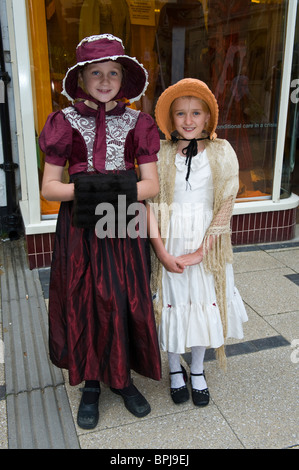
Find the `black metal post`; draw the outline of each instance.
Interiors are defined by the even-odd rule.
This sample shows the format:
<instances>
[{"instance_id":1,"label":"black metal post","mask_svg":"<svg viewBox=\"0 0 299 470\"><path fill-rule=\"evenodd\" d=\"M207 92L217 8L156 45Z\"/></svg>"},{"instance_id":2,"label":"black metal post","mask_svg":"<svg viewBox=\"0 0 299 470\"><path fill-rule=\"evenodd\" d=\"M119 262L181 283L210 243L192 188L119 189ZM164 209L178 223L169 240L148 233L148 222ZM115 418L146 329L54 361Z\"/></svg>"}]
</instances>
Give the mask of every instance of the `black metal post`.
<instances>
[{"instance_id":1,"label":"black metal post","mask_svg":"<svg viewBox=\"0 0 299 470\"><path fill-rule=\"evenodd\" d=\"M0 233L7 233L11 239L15 239L19 237L20 223L20 218L18 206L16 198L16 192L15 171L19 165L13 162L12 144L10 126L8 100L7 85L10 81L10 78L5 68L5 62L2 37L1 21L0 24L0 80L0 84L4 90L0 102L0 116L3 153L3 162L0 167L5 173L7 203L6 207L1 208L0 217Z\"/></svg>"}]
</instances>

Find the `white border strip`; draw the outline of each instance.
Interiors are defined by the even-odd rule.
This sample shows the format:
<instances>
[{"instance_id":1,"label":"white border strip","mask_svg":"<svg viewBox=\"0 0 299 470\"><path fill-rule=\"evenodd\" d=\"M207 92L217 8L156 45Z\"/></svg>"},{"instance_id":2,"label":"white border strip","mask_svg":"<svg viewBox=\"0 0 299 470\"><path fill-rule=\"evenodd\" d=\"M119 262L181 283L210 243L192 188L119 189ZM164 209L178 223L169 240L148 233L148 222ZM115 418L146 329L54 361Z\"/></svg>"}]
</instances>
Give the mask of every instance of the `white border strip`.
<instances>
[{"instance_id":1,"label":"white border strip","mask_svg":"<svg viewBox=\"0 0 299 470\"><path fill-rule=\"evenodd\" d=\"M35 133L34 114L31 77L31 70L28 37L26 5L24 0L7 0L7 11L10 10L9 19L9 27L13 28L15 42L11 45L14 47L13 54L15 62L13 65L14 71L14 88L17 90L16 95L16 110L20 120L18 132L19 132L18 139L20 151L19 157L21 166L25 171L21 171L21 185L25 187L27 191L22 191L22 196L23 200L28 201L28 218L30 224L39 224L41 219L40 210L40 200Z\"/></svg>"},{"instance_id":2,"label":"white border strip","mask_svg":"<svg viewBox=\"0 0 299 470\"><path fill-rule=\"evenodd\" d=\"M285 142L285 138L290 97L290 88L293 54L295 30L297 14L297 0L288 0L288 7L286 31L286 38L284 50L283 73L282 78L280 102L278 124L277 130L278 128L275 162L273 186L272 199L273 203L278 203L280 199L281 184Z\"/></svg>"},{"instance_id":3,"label":"white border strip","mask_svg":"<svg viewBox=\"0 0 299 470\"><path fill-rule=\"evenodd\" d=\"M240 202L235 203L233 211L233 215L247 214L252 213L270 212L279 211L293 209L299 206L299 196L295 195L296 194L291 194L291 196L285 199L280 199L279 203L275 203L271 200L260 201Z\"/></svg>"}]
</instances>

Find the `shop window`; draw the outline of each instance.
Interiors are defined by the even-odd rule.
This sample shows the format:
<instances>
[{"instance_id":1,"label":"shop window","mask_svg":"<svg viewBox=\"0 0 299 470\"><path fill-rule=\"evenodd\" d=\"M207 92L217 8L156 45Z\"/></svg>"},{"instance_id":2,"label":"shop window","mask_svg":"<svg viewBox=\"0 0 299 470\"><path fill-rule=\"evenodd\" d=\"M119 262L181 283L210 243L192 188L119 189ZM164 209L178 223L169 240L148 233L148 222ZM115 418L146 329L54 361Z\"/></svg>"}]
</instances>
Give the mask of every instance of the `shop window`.
<instances>
[{"instance_id":1,"label":"shop window","mask_svg":"<svg viewBox=\"0 0 299 470\"><path fill-rule=\"evenodd\" d=\"M68 67L75 63L75 47L82 38L92 34L111 33L121 38L128 54L137 58L149 72L149 86L145 96L136 104L137 108L153 115L155 104L163 89L185 77L199 78L208 84L218 100L220 111L217 131L218 137L228 139L236 150L240 167L240 182L238 201L261 199L271 199L278 119L283 54L285 34L286 0L171 0L167 1L151 0L27 0L28 12L31 29L31 42L39 47L32 47L36 109L36 133L38 137L47 115L52 111L70 105L60 93L62 80ZM43 155L39 155L39 166L41 176L43 168ZM49 211L50 215L58 209L53 206Z\"/></svg>"},{"instance_id":2,"label":"shop window","mask_svg":"<svg viewBox=\"0 0 299 470\"><path fill-rule=\"evenodd\" d=\"M284 157L281 186L281 197L289 197L292 192L299 195L299 143L298 139L299 133L299 19L297 14L297 16L294 45L291 79L291 88L287 124Z\"/></svg>"}]
</instances>

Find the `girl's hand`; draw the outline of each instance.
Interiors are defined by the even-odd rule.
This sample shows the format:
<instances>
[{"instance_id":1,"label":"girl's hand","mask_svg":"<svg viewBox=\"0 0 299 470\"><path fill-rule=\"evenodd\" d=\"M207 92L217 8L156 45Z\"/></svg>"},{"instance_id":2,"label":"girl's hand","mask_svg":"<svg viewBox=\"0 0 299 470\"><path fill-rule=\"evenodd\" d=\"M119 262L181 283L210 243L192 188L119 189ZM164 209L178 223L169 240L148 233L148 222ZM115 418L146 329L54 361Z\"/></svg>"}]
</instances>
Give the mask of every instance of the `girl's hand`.
<instances>
[{"instance_id":1,"label":"girl's hand","mask_svg":"<svg viewBox=\"0 0 299 470\"><path fill-rule=\"evenodd\" d=\"M201 246L199 249L192 253L180 256L177 259L179 263L186 267L186 266L190 266L198 264L202 262L203 258L203 250Z\"/></svg>"},{"instance_id":2,"label":"girl's hand","mask_svg":"<svg viewBox=\"0 0 299 470\"><path fill-rule=\"evenodd\" d=\"M172 255L171 255L167 252L166 252L161 256L160 260L163 265L167 271L174 273L183 273L184 269L184 265L179 259Z\"/></svg>"}]
</instances>

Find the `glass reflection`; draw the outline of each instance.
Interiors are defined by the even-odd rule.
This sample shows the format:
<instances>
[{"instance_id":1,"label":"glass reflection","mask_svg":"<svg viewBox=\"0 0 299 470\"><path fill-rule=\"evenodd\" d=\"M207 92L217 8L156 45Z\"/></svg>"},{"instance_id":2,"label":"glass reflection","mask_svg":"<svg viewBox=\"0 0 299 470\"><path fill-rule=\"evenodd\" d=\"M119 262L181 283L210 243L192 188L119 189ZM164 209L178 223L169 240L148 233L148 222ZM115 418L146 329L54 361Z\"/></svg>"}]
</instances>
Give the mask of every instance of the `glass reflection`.
<instances>
[{"instance_id":1,"label":"glass reflection","mask_svg":"<svg viewBox=\"0 0 299 470\"><path fill-rule=\"evenodd\" d=\"M240 187L238 197L240 201L271 198L278 116L285 31L286 0L170 0L166 1L152 0L143 1L125 0L44 0L45 22L39 27L46 29L51 100L44 105L50 111L69 105L60 93L62 80L68 67L75 63L74 50L80 39L88 35L109 32L121 38L129 55L135 56L148 70L150 84L146 94L136 107L153 115L156 100L164 89L184 77L198 78L206 82L214 93L219 103L220 115L217 131L218 137L228 139L236 150L240 166ZM28 9L34 9L40 0L27 0ZM32 32L34 44L36 31L33 27ZM37 70L35 84L39 79Z\"/></svg>"}]
</instances>

